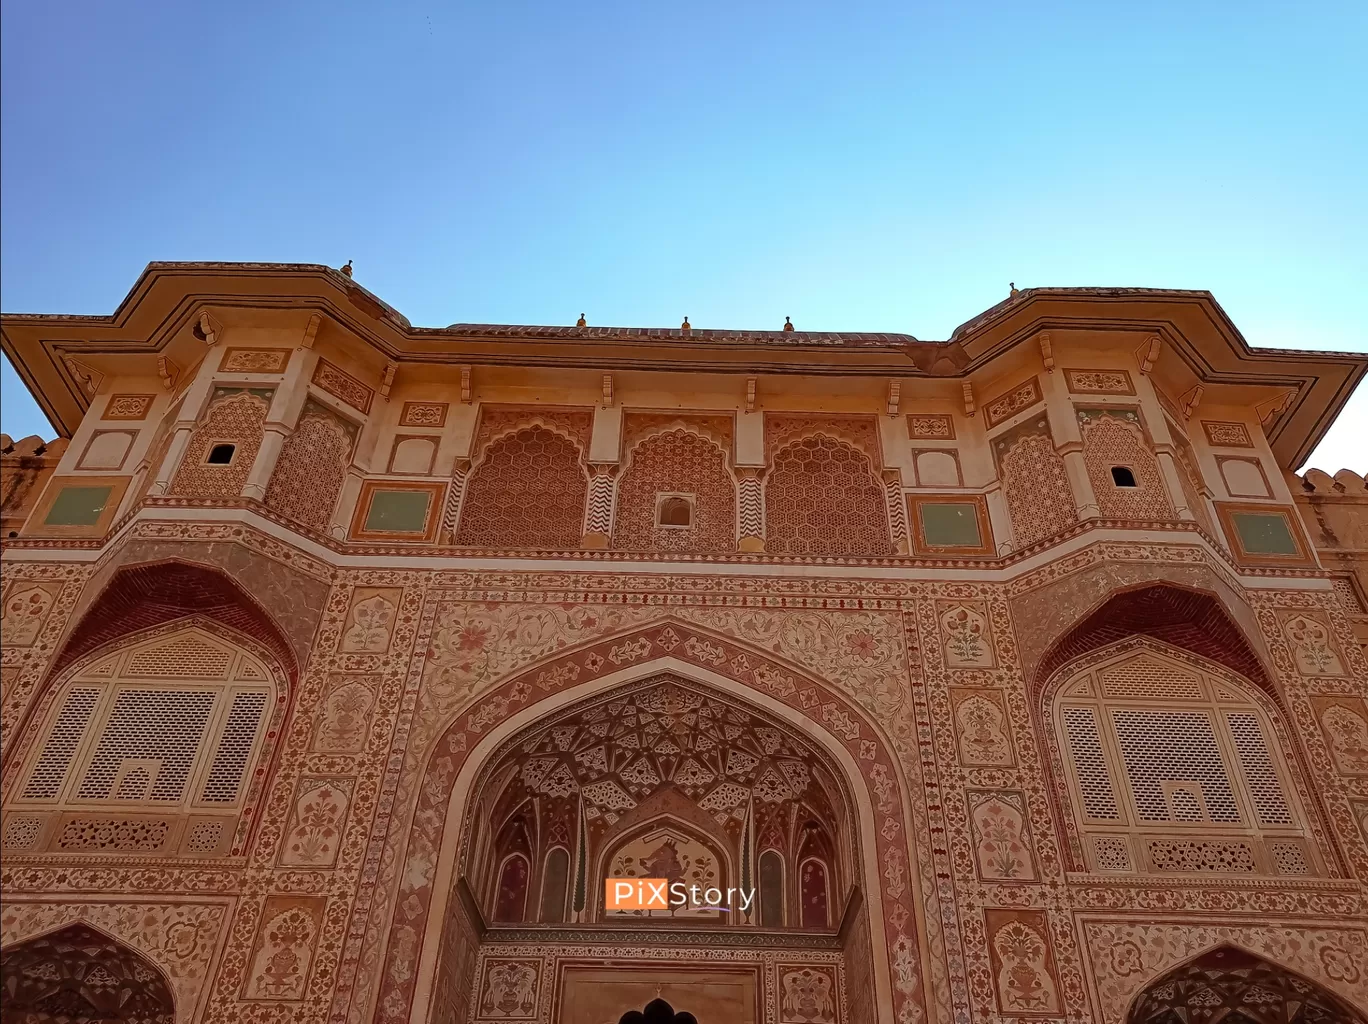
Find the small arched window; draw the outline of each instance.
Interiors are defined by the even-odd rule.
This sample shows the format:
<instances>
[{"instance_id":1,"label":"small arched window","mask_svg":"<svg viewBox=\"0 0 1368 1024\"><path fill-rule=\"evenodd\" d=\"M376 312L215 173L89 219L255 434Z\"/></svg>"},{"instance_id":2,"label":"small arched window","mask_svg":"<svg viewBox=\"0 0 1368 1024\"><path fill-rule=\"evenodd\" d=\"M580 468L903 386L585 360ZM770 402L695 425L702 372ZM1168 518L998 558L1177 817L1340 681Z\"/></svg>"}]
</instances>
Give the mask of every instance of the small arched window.
<instances>
[{"instance_id":1,"label":"small arched window","mask_svg":"<svg viewBox=\"0 0 1368 1024\"><path fill-rule=\"evenodd\" d=\"M1091 870L1100 872L1211 874L1311 875L1318 873L1315 849L1306 840L1303 815L1272 720L1248 685L1147 650L1118 657L1070 677L1056 691L1054 718L1063 753L1067 782Z\"/></svg>"},{"instance_id":2,"label":"small arched window","mask_svg":"<svg viewBox=\"0 0 1368 1024\"><path fill-rule=\"evenodd\" d=\"M782 927L785 922L785 893L783 857L778 851L771 849L763 852L759 859L758 873L759 879L759 914L760 924L765 927Z\"/></svg>"},{"instance_id":3,"label":"small arched window","mask_svg":"<svg viewBox=\"0 0 1368 1024\"><path fill-rule=\"evenodd\" d=\"M3 841L6 852L95 853L208 856L227 854L276 694L266 665L244 649L198 628L188 627L156 639L133 643L86 666L59 690L47 710L6 814Z\"/></svg>"},{"instance_id":4,"label":"small arched window","mask_svg":"<svg viewBox=\"0 0 1368 1024\"><path fill-rule=\"evenodd\" d=\"M569 855L567 850L561 847L554 847L546 856L543 867L540 920L544 923L563 923L566 917L566 902L569 874Z\"/></svg>"}]
</instances>

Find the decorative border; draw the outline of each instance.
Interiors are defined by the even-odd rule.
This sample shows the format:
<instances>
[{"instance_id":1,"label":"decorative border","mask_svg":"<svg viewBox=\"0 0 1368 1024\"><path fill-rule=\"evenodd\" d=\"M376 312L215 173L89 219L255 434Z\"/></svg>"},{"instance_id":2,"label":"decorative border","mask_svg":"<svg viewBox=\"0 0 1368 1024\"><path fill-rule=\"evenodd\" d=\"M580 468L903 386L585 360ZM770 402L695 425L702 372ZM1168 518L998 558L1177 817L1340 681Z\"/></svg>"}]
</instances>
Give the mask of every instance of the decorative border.
<instances>
[{"instance_id":1,"label":"decorative border","mask_svg":"<svg viewBox=\"0 0 1368 1024\"><path fill-rule=\"evenodd\" d=\"M1040 403L1044 399L1038 376L1033 376L983 404L986 426L990 429L1012 417Z\"/></svg>"},{"instance_id":2,"label":"decorative border","mask_svg":"<svg viewBox=\"0 0 1368 1024\"><path fill-rule=\"evenodd\" d=\"M226 350L219 368L220 372L229 373L264 373L275 374L284 372L291 354L291 349L239 347L231 347Z\"/></svg>"},{"instance_id":3,"label":"decorative border","mask_svg":"<svg viewBox=\"0 0 1368 1024\"><path fill-rule=\"evenodd\" d=\"M445 426L450 404L444 402L406 401L403 406L399 422L399 426L429 427L439 429ZM437 409L437 415L435 420L422 418L424 410Z\"/></svg>"},{"instance_id":4,"label":"decorative border","mask_svg":"<svg viewBox=\"0 0 1368 1024\"><path fill-rule=\"evenodd\" d=\"M365 480L357 501L349 535L350 539L363 540L380 540L428 544L435 543L446 487L446 482L404 482L384 480ZM381 491L422 491L428 493L430 497L422 532L366 530L365 525L374 493Z\"/></svg>"},{"instance_id":5,"label":"decorative border","mask_svg":"<svg viewBox=\"0 0 1368 1024\"><path fill-rule=\"evenodd\" d=\"M145 394L115 394L110 396L105 405L104 410L99 418L108 421L140 421L146 418L155 399L155 395ZM110 411L116 402L135 402L139 403L135 410L127 413L114 413Z\"/></svg>"},{"instance_id":6,"label":"decorative border","mask_svg":"<svg viewBox=\"0 0 1368 1024\"><path fill-rule=\"evenodd\" d=\"M1229 502L1212 502L1233 556L1238 564L1265 567L1298 566L1314 567L1316 562L1313 550L1305 535L1299 514L1293 506L1269 503ZM1287 522L1289 531L1298 550L1297 555L1270 555L1246 552L1243 548L1238 531L1234 526L1233 513L1248 512L1260 514L1281 514Z\"/></svg>"},{"instance_id":7,"label":"decorative border","mask_svg":"<svg viewBox=\"0 0 1368 1024\"><path fill-rule=\"evenodd\" d=\"M1251 448L1255 446L1244 423L1229 421L1205 421L1201 421L1208 444L1213 447L1240 448Z\"/></svg>"},{"instance_id":8,"label":"decorative border","mask_svg":"<svg viewBox=\"0 0 1368 1024\"><path fill-rule=\"evenodd\" d=\"M316 386L364 414L368 414L374 397L374 392L362 382L326 359L320 359L313 374L311 382Z\"/></svg>"},{"instance_id":9,"label":"decorative border","mask_svg":"<svg viewBox=\"0 0 1368 1024\"><path fill-rule=\"evenodd\" d=\"M949 415L932 415L908 414L906 418L909 439L914 442L920 440L953 440L956 436L953 417Z\"/></svg>"},{"instance_id":10,"label":"decorative border","mask_svg":"<svg viewBox=\"0 0 1368 1024\"><path fill-rule=\"evenodd\" d=\"M26 521L21 534L28 537L63 538L103 538L108 531L131 480L128 476L103 475L97 476L76 476L64 475L51 477L41 497ZM43 522L64 488L68 486L96 487L111 486L109 497L95 524L73 526L47 525Z\"/></svg>"},{"instance_id":11,"label":"decorative border","mask_svg":"<svg viewBox=\"0 0 1368 1024\"><path fill-rule=\"evenodd\" d=\"M914 555L952 555L960 557L993 557L996 552L985 495L954 493L926 494L918 493L906 495ZM926 541L919 507L923 504L972 504L976 511L981 543L977 546L947 546L931 545Z\"/></svg>"},{"instance_id":12,"label":"decorative border","mask_svg":"<svg viewBox=\"0 0 1368 1024\"><path fill-rule=\"evenodd\" d=\"M1101 394L1134 396L1136 393L1129 373L1124 369L1096 369L1064 368L1063 372L1069 392L1073 394ZM1092 374L1118 374L1124 383L1117 387L1098 386L1080 382L1083 377Z\"/></svg>"}]
</instances>

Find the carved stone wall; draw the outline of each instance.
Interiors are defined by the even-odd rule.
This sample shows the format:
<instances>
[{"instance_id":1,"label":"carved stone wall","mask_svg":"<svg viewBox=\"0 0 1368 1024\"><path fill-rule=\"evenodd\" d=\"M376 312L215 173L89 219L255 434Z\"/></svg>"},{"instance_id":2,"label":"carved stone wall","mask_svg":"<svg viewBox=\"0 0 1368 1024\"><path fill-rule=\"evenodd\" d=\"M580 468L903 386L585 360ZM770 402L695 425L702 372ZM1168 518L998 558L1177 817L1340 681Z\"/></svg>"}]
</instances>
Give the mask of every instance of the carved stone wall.
<instances>
[{"instance_id":1,"label":"carved stone wall","mask_svg":"<svg viewBox=\"0 0 1368 1024\"><path fill-rule=\"evenodd\" d=\"M1224 941L1249 949L1362 1006L1368 937L1357 919L1368 869L1365 660L1340 592L1296 575L1242 587L1226 563L1187 544L1096 542L1002 580L931 579L822 570L672 573L395 566L394 562L336 566L245 524L141 521L95 564L8 556L3 568L5 727L12 729L50 692L54 659L79 637L77 608L96 611L117 573L171 557L227 570L286 637L281 649L298 668L279 727L277 750L263 761L249 844L216 862L141 855L137 863L95 852L4 864L4 946L82 919L138 952L165 973L184 1019L237 1024L279 1020L406 1021L421 997L432 1021L465 1021L470 997L481 1020L554 1020L563 973L596 958L647 958L652 970L682 972L716 962L718 947L664 937L631 954L595 939L487 933L454 894L461 816L448 813L492 733L532 723L561 703L668 670L756 703L828 746L860 808L849 841L865 905L831 946L748 946L727 954L754 979L765 1024L826 1024L1032 1017L1120 1022L1133 995L1161 973ZM1232 872L1117 875L1073 866L1068 822L1052 792L1048 719L1040 702L1046 680L1089 651L1068 646L1070 633L1119 589L1165 581L1216 595L1237 645L1175 655L1210 659L1268 695L1264 710L1299 759L1290 779L1319 873L1252 880ZM102 614L81 629L106 644L125 619ZM1146 643L1196 644L1155 619ZM1076 634L1095 648L1125 639L1093 627Z\"/></svg>"}]
</instances>

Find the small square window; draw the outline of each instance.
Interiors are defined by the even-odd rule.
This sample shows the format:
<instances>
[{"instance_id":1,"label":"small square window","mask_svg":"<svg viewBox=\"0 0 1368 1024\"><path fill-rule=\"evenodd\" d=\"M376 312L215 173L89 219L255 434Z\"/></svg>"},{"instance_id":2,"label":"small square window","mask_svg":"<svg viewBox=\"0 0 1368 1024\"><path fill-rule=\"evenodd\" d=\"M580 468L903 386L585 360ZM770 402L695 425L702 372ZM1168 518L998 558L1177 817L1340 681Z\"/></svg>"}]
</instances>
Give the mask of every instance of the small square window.
<instances>
[{"instance_id":1,"label":"small square window","mask_svg":"<svg viewBox=\"0 0 1368 1024\"><path fill-rule=\"evenodd\" d=\"M657 494L657 526L664 528L687 529L693 524L694 496L681 494Z\"/></svg>"},{"instance_id":2,"label":"small square window","mask_svg":"<svg viewBox=\"0 0 1368 1024\"><path fill-rule=\"evenodd\" d=\"M427 526L427 516L433 493L426 490L377 490L373 493L365 521L364 529L369 532L408 533L423 533Z\"/></svg>"},{"instance_id":3,"label":"small square window","mask_svg":"<svg viewBox=\"0 0 1368 1024\"><path fill-rule=\"evenodd\" d=\"M918 503L924 541L927 547L979 548L983 544L979 525L977 504L970 502L923 502Z\"/></svg>"},{"instance_id":4,"label":"small square window","mask_svg":"<svg viewBox=\"0 0 1368 1024\"><path fill-rule=\"evenodd\" d=\"M113 488L109 486L64 486L51 505L44 520L44 526L93 526L97 525L110 497Z\"/></svg>"},{"instance_id":5,"label":"small square window","mask_svg":"<svg viewBox=\"0 0 1368 1024\"><path fill-rule=\"evenodd\" d=\"M235 444L229 443L219 443L213 445L210 449L206 459L206 464L226 466L232 463L235 453Z\"/></svg>"},{"instance_id":6,"label":"small square window","mask_svg":"<svg viewBox=\"0 0 1368 1024\"><path fill-rule=\"evenodd\" d=\"M1110 471L1113 482L1116 487L1125 488L1136 488L1138 485L1133 471L1131 468L1123 466L1112 466Z\"/></svg>"},{"instance_id":7,"label":"small square window","mask_svg":"<svg viewBox=\"0 0 1368 1024\"><path fill-rule=\"evenodd\" d=\"M1291 531L1285 513L1263 513L1243 511L1231 513L1231 518L1238 534L1240 543L1246 553L1254 555L1288 555L1295 556L1301 553L1296 540Z\"/></svg>"}]
</instances>

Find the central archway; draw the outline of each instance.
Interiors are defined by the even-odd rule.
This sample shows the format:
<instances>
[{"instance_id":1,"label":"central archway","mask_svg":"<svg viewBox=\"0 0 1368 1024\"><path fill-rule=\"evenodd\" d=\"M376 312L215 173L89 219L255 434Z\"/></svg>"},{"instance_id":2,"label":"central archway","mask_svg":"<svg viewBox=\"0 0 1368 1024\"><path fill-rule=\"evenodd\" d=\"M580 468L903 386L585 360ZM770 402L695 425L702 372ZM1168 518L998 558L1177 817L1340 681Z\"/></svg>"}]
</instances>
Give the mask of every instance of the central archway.
<instances>
[{"instance_id":1,"label":"central archway","mask_svg":"<svg viewBox=\"0 0 1368 1024\"><path fill-rule=\"evenodd\" d=\"M0 958L0 972L3 976L4 1021L20 1024L175 1024L175 1011L172 993L161 971L140 954L86 924L74 924L6 948Z\"/></svg>"},{"instance_id":2,"label":"central archway","mask_svg":"<svg viewBox=\"0 0 1368 1024\"><path fill-rule=\"evenodd\" d=\"M858 837L849 813L850 800L838 770L816 744L786 723L716 689L666 673L622 686L553 712L505 741L482 770L462 830L461 873L477 896L486 920L498 923L583 923L681 919L725 926L782 927L835 931ZM722 910L673 903L664 907L612 910L603 904L606 878L665 878L673 885L741 894Z\"/></svg>"},{"instance_id":3,"label":"central archway","mask_svg":"<svg viewBox=\"0 0 1368 1024\"><path fill-rule=\"evenodd\" d=\"M1160 976L1136 997L1127 1016L1127 1024L1291 1024L1365 1024L1365 1018L1327 990L1267 960L1232 946L1220 946Z\"/></svg>"},{"instance_id":4,"label":"central archway","mask_svg":"<svg viewBox=\"0 0 1368 1024\"><path fill-rule=\"evenodd\" d=\"M850 941L868 951L869 981L861 986L861 1002L872 1007L870 1020L893 1021L904 1011L924 1014L923 946L919 904L912 891L919 872L910 858L907 801L903 774L878 724L844 694L787 663L690 623L668 620L631 632L597 640L516 674L466 707L432 748L407 842L398 855L402 882L394 898L388 946L405 951L406 963L390 952L375 1004L389 1009L386 1020L426 1021L432 1001L445 922L460 913L459 878L460 828L470 809L480 773L506 740L562 708L665 673L740 701L802 735L822 750L850 794L850 820L856 823L849 880L868 896ZM441 976L468 976L471 942L460 938L461 964L442 963Z\"/></svg>"}]
</instances>

